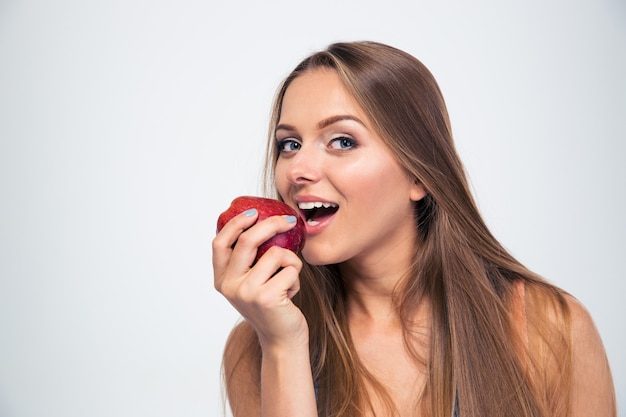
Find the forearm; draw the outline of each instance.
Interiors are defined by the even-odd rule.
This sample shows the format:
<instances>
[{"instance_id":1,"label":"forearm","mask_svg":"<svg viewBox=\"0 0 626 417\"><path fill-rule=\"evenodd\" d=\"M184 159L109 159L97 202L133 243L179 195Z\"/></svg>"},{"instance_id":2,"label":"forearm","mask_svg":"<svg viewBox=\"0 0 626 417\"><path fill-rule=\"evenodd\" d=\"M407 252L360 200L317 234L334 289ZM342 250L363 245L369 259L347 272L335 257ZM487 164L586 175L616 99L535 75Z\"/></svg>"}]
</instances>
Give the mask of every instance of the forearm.
<instances>
[{"instance_id":1,"label":"forearm","mask_svg":"<svg viewBox=\"0 0 626 417\"><path fill-rule=\"evenodd\" d=\"M316 401L313 381L311 371L308 347L304 346L296 349L265 349L263 353L261 373L261 379L262 417L317 417Z\"/></svg>"}]
</instances>

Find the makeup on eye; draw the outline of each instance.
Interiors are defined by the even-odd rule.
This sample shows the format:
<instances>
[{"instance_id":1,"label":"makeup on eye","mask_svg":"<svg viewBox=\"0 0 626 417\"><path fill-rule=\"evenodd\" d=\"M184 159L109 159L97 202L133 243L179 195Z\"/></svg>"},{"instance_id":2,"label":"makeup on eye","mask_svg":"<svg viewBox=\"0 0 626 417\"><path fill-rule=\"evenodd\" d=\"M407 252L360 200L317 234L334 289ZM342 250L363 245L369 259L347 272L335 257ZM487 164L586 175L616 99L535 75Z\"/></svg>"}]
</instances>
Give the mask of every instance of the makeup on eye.
<instances>
[{"instance_id":1,"label":"makeup on eye","mask_svg":"<svg viewBox=\"0 0 626 417\"><path fill-rule=\"evenodd\" d=\"M346 135L341 135L330 139L326 145L328 149L343 151L356 148L358 145L356 140L350 136ZM276 139L276 149L279 154L283 154L298 151L302 146L299 140L292 138Z\"/></svg>"},{"instance_id":2,"label":"makeup on eye","mask_svg":"<svg viewBox=\"0 0 626 417\"><path fill-rule=\"evenodd\" d=\"M296 151L300 149L302 145L299 141L293 138L287 138L283 139L276 139L276 149L279 154L284 153Z\"/></svg>"},{"instance_id":3,"label":"makeup on eye","mask_svg":"<svg viewBox=\"0 0 626 417\"><path fill-rule=\"evenodd\" d=\"M329 142L328 147L333 149L342 150L352 149L357 147L357 143L355 139L349 136L343 135L344 136L335 137Z\"/></svg>"},{"instance_id":4,"label":"makeup on eye","mask_svg":"<svg viewBox=\"0 0 626 417\"><path fill-rule=\"evenodd\" d=\"M367 125L363 122L358 117L350 115L338 115L329 117L320 121L308 134L328 150L342 152L357 148L359 145L352 132L358 133L363 129L368 130ZM279 123L276 127L275 131L276 151L278 155L286 156L294 153L300 150L304 144L305 139L300 130L295 124L285 123Z\"/></svg>"}]
</instances>

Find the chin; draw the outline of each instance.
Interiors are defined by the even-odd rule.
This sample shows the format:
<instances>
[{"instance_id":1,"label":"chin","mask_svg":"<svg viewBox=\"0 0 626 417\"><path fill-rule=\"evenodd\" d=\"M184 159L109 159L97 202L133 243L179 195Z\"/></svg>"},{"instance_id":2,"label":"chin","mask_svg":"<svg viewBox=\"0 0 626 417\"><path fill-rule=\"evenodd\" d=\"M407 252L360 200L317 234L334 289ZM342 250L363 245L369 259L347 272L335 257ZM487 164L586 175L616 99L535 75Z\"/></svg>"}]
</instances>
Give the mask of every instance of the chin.
<instances>
[{"instance_id":1,"label":"chin","mask_svg":"<svg viewBox=\"0 0 626 417\"><path fill-rule=\"evenodd\" d=\"M309 264L315 266L320 266L336 264L344 261L346 259L338 259L336 251L331 250L327 252L326 251L316 250L313 248L308 248L305 246L301 253L302 257Z\"/></svg>"},{"instance_id":2,"label":"chin","mask_svg":"<svg viewBox=\"0 0 626 417\"><path fill-rule=\"evenodd\" d=\"M302 258L309 264L312 265L316 266L325 265L326 263L321 260L316 254L310 252L305 249L303 249L301 253Z\"/></svg>"}]
</instances>

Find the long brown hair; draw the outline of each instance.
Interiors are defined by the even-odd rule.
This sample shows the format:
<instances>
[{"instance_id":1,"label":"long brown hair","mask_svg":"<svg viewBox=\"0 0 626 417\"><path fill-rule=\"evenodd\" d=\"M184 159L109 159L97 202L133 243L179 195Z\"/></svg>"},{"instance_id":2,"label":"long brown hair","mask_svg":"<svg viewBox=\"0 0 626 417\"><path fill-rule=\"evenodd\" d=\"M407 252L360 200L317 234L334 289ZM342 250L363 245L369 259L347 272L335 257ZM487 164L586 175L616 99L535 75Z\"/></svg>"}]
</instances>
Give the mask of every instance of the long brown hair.
<instances>
[{"instance_id":1,"label":"long brown hair","mask_svg":"<svg viewBox=\"0 0 626 417\"><path fill-rule=\"evenodd\" d=\"M406 347L413 352L410 317L421 300L429 299L432 308L428 358L423 358L429 379L418 405L422 415L449 417L457 406L461 416L561 416L567 414L569 375L569 313L562 293L515 260L492 235L480 215L469 188L463 166L456 152L444 99L432 74L418 59L396 48L373 42L335 43L303 60L281 85L277 93L270 126L265 177L266 194L276 197L273 174L277 156L273 136L280 114L284 95L291 82L303 73L318 68L333 69L368 116L374 127L409 174L424 185L429 194L415 205L415 222L420 242L416 245L413 265L395 291L396 305L403 321ZM383 388L361 365L352 344L345 311L345 286L336 266L313 266L306 264L301 275L302 288L294 300L306 316L310 327L312 371L318 387L319 416L360 416L372 403L366 394L366 383L371 386L393 414L393 406ZM515 307L520 282L525 295L521 310ZM523 326L515 323L523 310Z\"/></svg>"}]
</instances>

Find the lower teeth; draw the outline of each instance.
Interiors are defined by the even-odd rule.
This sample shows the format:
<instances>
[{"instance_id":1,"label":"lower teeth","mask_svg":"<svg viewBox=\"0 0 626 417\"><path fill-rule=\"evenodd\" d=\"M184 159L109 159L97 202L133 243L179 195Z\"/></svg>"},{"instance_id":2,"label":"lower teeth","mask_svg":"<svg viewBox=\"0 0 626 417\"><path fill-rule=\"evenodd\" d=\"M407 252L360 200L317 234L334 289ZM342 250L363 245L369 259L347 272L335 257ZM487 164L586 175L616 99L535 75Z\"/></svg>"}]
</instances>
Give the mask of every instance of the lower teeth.
<instances>
[{"instance_id":1,"label":"lower teeth","mask_svg":"<svg viewBox=\"0 0 626 417\"><path fill-rule=\"evenodd\" d=\"M311 226L315 226L319 224L321 222L317 221L314 221L316 220L309 219L308 221L307 219L307 224Z\"/></svg>"}]
</instances>

